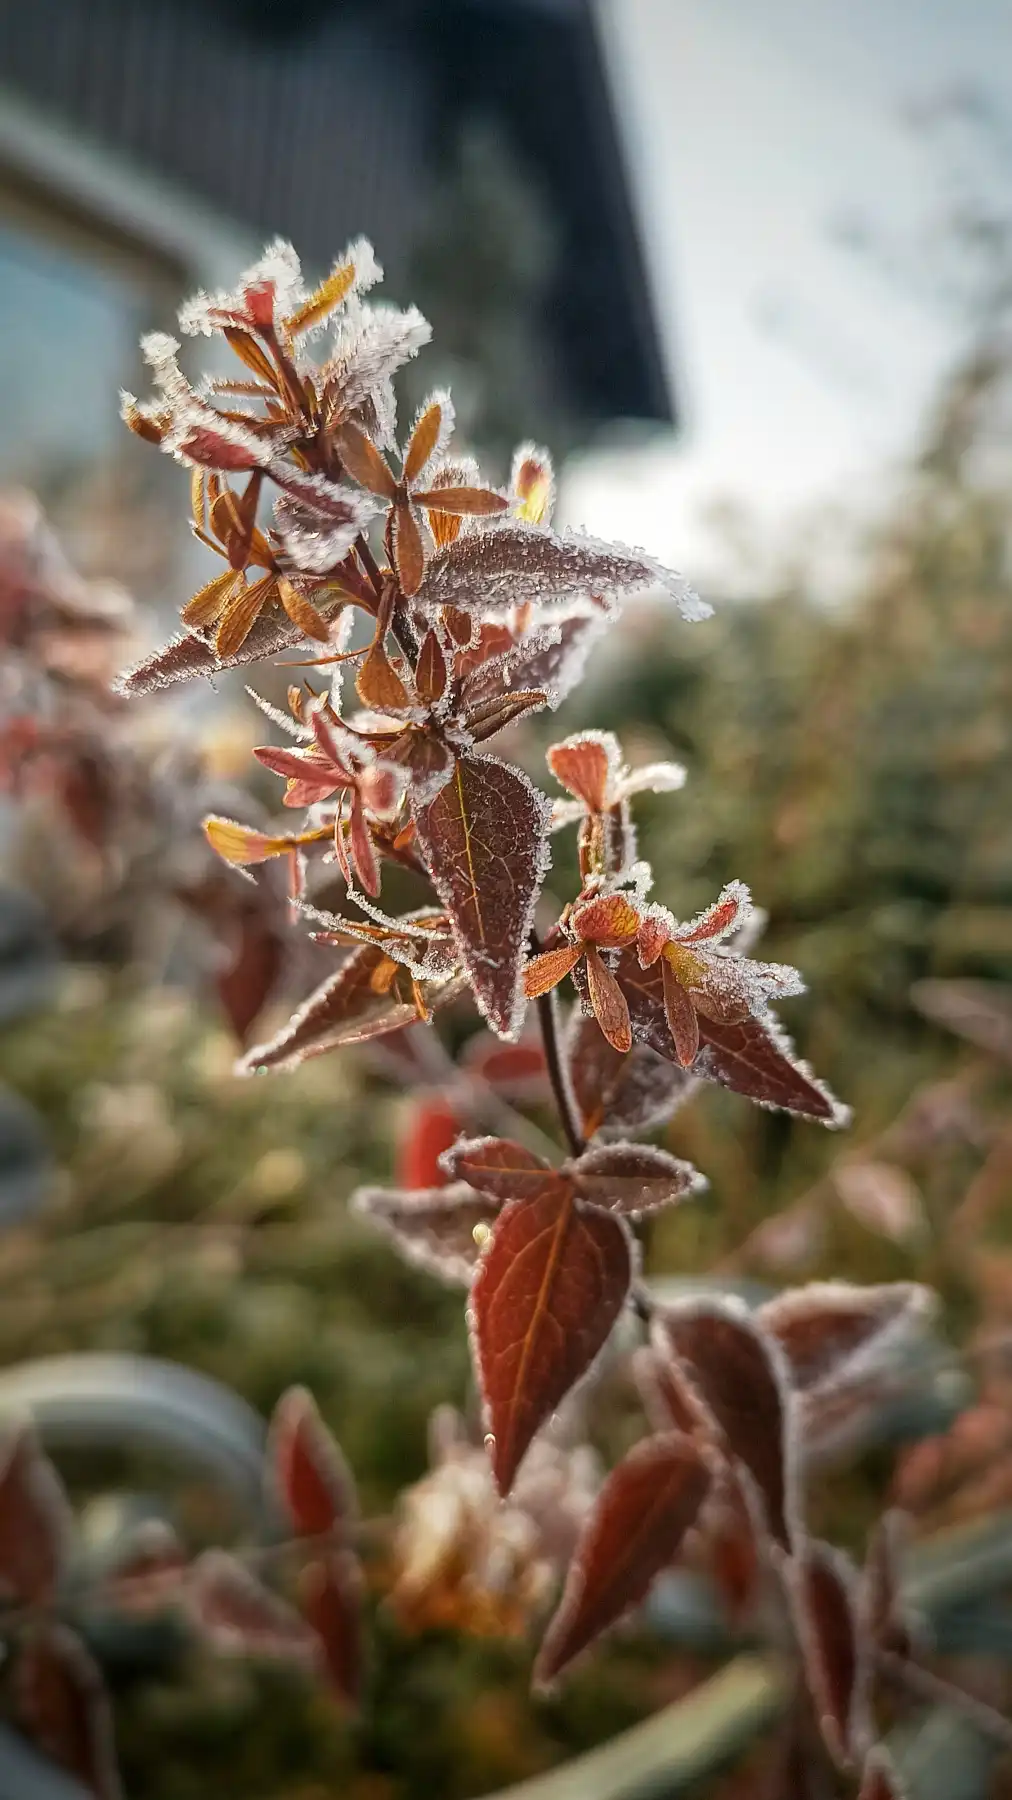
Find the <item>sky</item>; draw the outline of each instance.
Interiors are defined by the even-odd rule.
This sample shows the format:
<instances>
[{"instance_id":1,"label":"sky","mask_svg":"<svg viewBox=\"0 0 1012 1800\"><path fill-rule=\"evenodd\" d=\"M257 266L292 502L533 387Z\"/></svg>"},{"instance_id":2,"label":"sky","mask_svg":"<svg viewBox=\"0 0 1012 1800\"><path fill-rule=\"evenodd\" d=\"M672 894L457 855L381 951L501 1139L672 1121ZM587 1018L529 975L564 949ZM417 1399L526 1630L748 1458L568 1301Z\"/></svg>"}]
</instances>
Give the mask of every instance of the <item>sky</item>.
<instances>
[{"instance_id":1,"label":"sky","mask_svg":"<svg viewBox=\"0 0 1012 1800\"><path fill-rule=\"evenodd\" d=\"M873 505L961 340L957 315L933 292L931 234L944 204L943 183L959 144L942 154L909 124L911 109L960 84L982 90L1005 128L1012 132L1012 5L1009 0L596 0L663 342L684 426L678 440L588 453L567 468L561 499L567 520L650 549L701 582L720 589L741 582L712 520L715 501L745 508L760 544L781 550L807 514L843 504ZM857 231L884 247L882 254L855 246Z\"/></svg>"}]
</instances>

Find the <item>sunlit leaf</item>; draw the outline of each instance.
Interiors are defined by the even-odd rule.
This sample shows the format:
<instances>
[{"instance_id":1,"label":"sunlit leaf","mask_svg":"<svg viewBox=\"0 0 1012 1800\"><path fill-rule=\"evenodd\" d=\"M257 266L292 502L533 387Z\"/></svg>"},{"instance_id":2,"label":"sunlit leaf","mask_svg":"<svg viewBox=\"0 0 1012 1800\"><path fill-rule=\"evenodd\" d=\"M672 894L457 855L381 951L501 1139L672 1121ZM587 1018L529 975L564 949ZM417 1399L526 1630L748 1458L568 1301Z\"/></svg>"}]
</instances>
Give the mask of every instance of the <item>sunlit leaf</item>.
<instances>
[{"instance_id":1,"label":"sunlit leaf","mask_svg":"<svg viewBox=\"0 0 1012 1800\"><path fill-rule=\"evenodd\" d=\"M550 1624L535 1663L534 1682L547 1684L592 1642L643 1600L657 1574L672 1561L689 1529L695 1524L711 1483L711 1472L696 1446L681 1434L670 1433L646 1439L634 1447L609 1475L579 1541L560 1606Z\"/></svg>"},{"instance_id":2,"label":"sunlit leaf","mask_svg":"<svg viewBox=\"0 0 1012 1800\"><path fill-rule=\"evenodd\" d=\"M536 1432L589 1367L607 1339L626 1298L632 1273L630 1238L622 1220L578 1205L564 1181L533 1199L513 1201L502 1211L479 1265L471 1295L473 1349L489 1437L488 1446L496 1482L503 1495L510 1490L518 1465Z\"/></svg>"}]
</instances>

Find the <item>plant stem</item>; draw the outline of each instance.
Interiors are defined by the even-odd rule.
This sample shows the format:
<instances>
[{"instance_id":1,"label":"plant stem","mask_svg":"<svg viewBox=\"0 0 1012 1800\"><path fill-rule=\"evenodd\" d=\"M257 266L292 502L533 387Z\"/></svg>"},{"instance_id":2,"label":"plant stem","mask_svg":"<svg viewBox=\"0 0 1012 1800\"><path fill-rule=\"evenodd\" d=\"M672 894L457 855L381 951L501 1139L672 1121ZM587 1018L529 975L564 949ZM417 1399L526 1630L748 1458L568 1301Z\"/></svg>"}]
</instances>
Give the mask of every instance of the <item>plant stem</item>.
<instances>
[{"instance_id":1,"label":"plant stem","mask_svg":"<svg viewBox=\"0 0 1012 1800\"><path fill-rule=\"evenodd\" d=\"M561 1125L569 1150L573 1156L579 1156L587 1146L574 1110L573 1099L563 1067L558 1036L558 1023L555 994L551 991L538 997L536 1004L547 1070ZM531 953L538 954L541 948L540 940L533 930L530 935Z\"/></svg>"}]
</instances>

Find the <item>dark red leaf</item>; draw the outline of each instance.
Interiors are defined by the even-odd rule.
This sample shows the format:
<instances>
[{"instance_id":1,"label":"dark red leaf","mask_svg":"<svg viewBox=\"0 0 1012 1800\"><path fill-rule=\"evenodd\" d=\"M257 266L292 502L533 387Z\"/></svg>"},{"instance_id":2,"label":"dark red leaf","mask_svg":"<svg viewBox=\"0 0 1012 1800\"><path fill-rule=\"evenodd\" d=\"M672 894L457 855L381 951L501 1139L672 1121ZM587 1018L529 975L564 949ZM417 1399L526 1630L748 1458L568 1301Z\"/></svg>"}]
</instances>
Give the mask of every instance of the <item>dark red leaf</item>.
<instances>
[{"instance_id":1,"label":"dark red leaf","mask_svg":"<svg viewBox=\"0 0 1012 1800\"><path fill-rule=\"evenodd\" d=\"M413 1103L403 1128L398 1148L396 1181L399 1187L407 1189L424 1189L438 1187L448 1179L440 1160L456 1141L461 1129L461 1122L455 1110L445 1100L438 1098L421 1098Z\"/></svg>"},{"instance_id":2,"label":"dark red leaf","mask_svg":"<svg viewBox=\"0 0 1012 1800\"><path fill-rule=\"evenodd\" d=\"M608 1043L595 1020L574 1007L567 1030L566 1045L570 1079L578 1107L584 1136L609 1135L648 1130L664 1122L691 1093L695 1083L677 1064L640 1042L625 1056Z\"/></svg>"},{"instance_id":3,"label":"dark red leaf","mask_svg":"<svg viewBox=\"0 0 1012 1800\"><path fill-rule=\"evenodd\" d=\"M238 1065L240 1072L251 1073L262 1068L284 1069L348 1043L360 1043L413 1023L419 1016L407 970L392 965L380 946L364 945L352 951L340 968L315 990L274 1038L252 1048ZM420 990L428 1011L446 1003L462 991L462 983L453 979L421 982Z\"/></svg>"},{"instance_id":4,"label":"dark red leaf","mask_svg":"<svg viewBox=\"0 0 1012 1800\"><path fill-rule=\"evenodd\" d=\"M508 1493L519 1463L534 1435L597 1356L624 1304L632 1274L631 1240L623 1221L595 1210L583 1210L561 1180L533 1199L513 1201L502 1212L480 1262L471 1294L473 1352L485 1413L493 1471L501 1493Z\"/></svg>"},{"instance_id":5,"label":"dark red leaf","mask_svg":"<svg viewBox=\"0 0 1012 1800\"><path fill-rule=\"evenodd\" d=\"M317 1648L312 1631L289 1605L264 1586L253 1574L225 1551L210 1550L202 1554L191 1567L186 1589L187 1611L196 1630L215 1648L225 1653L311 1663L315 1660Z\"/></svg>"},{"instance_id":6,"label":"dark red leaf","mask_svg":"<svg viewBox=\"0 0 1012 1800\"><path fill-rule=\"evenodd\" d=\"M764 1328L775 1337L786 1354L793 1386L800 1391L861 1379L874 1369L884 1351L930 1311L934 1302L929 1290L908 1282L864 1287L844 1282L815 1282L786 1291L759 1309L758 1316Z\"/></svg>"},{"instance_id":7,"label":"dark red leaf","mask_svg":"<svg viewBox=\"0 0 1012 1800\"><path fill-rule=\"evenodd\" d=\"M754 1481L772 1535L783 1548L790 1550L797 1512L797 1450L782 1352L744 1308L716 1297L701 1297L655 1313L653 1347L680 1362L723 1435L728 1451Z\"/></svg>"},{"instance_id":8,"label":"dark red leaf","mask_svg":"<svg viewBox=\"0 0 1012 1800\"><path fill-rule=\"evenodd\" d=\"M739 1628L752 1609L758 1596L761 1570L760 1552L750 1511L739 1485L730 1470L724 1469L718 1478L700 1521L700 1533L704 1540L706 1565L724 1604L728 1620Z\"/></svg>"},{"instance_id":9,"label":"dark red leaf","mask_svg":"<svg viewBox=\"0 0 1012 1800\"><path fill-rule=\"evenodd\" d=\"M555 1175L546 1161L520 1144L508 1139L486 1137L460 1140L442 1157L443 1168L452 1179L465 1182L500 1201L537 1197L548 1185L557 1186Z\"/></svg>"},{"instance_id":10,"label":"dark red leaf","mask_svg":"<svg viewBox=\"0 0 1012 1800\"><path fill-rule=\"evenodd\" d=\"M72 1516L63 1486L29 1424L14 1429L0 1449L0 1596L16 1604L48 1604L54 1598L73 1528Z\"/></svg>"},{"instance_id":11,"label":"dark red leaf","mask_svg":"<svg viewBox=\"0 0 1012 1800\"><path fill-rule=\"evenodd\" d=\"M547 1684L594 1640L643 1600L657 1574L672 1561L686 1534L696 1522L711 1482L711 1471L692 1442L680 1434L670 1433L642 1440L611 1472L579 1540L559 1608L548 1628L535 1664L535 1683Z\"/></svg>"},{"instance_id":12,"label":"dark red leaf","mask_svg":"<svg viewBox=\"0 0 1012 1800\"><path fill-rule=\"evenodd\" d=\"M122 1792L116 1762L111 1711L106 1689L99 1669L77 1635L62 1624L46 1623L34 1628L23 1643L15 1665L14 1692L18 1722L27 1737L50 1760L73 1776L97 1800L119 1800Z\"/></svg>"},{"instance_id":13,"label":"dark red leaf","mask_svg":"<svg viewBox=\"0 0 1012 1800\"><path fill-rule=\"evenodd\" d=\"M762 1104L800 1114L832 1126L845 1122L846 1115L829 1092L810 1075L804 1065L793 1060L790 1043L770 1012L762 1022L750 1016L729 1023L700 1015L699 1020L700 1048L691 1073L719 1083ZM628 1002L635 1035L661 1055L675 1060L677 1054L665 1014L663 980L659 962L643 970L634 951L622 952L615 970Z\"/></svg>"},{"instance_id":14,"label":"dark red leaf","mask_svg":"<svg viewBox=\"0 0 1012 1800\"><path fill-rule=\"evenodd\" d=\"M470 1285L482 1249L498 1211L498 1202L462 1182L453 1182L438 1188L408 1190L402 1189L360 1188L352 1197L352 1206L391 1236L402 1255L442 1279Z\"/></svg>"},{"instance_id":15,"label":"dark red leaf","mask_svg":"<svg viewBox=\"0 0 1012 1800\"><path fill-rule=\"evenodd\" d=\"M312 1396L302 1387L287 1389L278 1402L272 1418L268 1462L279 1497L295 1535L309 1537L332 1533L340 1538L357 1513L354 1481L341 1450L324 1424Z\"/></svg>"},{"instance_id":16,"label":"dark red leaf","mask_svg":"<svg viewBox=\"0 0 1012 1800\"><path fill-rule=\"evenodd\" d=\"M706 1182L691 1165L656 1147L629 1143L616 1143L588 1149L571 1167L572 1178L577 1191L584 1199L606 1210L634 1215L664 1207L703 1189Z\"/></svg>"},{"instance_id":17,"label":"dark red leaf","mask_svg":"<svg viewBox=\"0 0 1012 1800\"><path fill-rule=\"evenodd\" d=\"M470 753L460 756L449 779L434 798L415 812L418 844L440 899L449 914L460 953L479 1008L498 1035L508 1037L517 1032L524 1010L522 975L534 909L547 866L548 802L519 771L488 757Z\"/></svg>"},{"instance_id":18,"label":"dark red leaf","mask_svg":"<svg viewBox=\"0 0 1012 1800\"><path fill-rule=\"evenodd\" d=\"M543 1047L538 1039L525 1039L515 1044L503 1044L490 1033L480 1032L470 1039L461 1058L461 1066L470 1075L492 1087L498 1095L515 1105L530 1105L544 1099L549 1091L549 1085Z\"/></svg>"},{"instance_id":19,"label":"dark red leaf","mask_svg":"<svg viewBox=\"0 0 1012 1800\"><path fill-rule=\"evenodd\" d=\"M707 611L679 578L632 552L571 533L557 535L546 530L509 523L461 537L432 559L415 597L415 604L430 612L447 606L488 616L530 603L556 603L595 596L630 593L665 585L688 616L702 617Z\"/></svg>"},{"instance_id":20,"label":"dark red leaf","mask_svg":"<svg viewBox=\"0 0 1012 1800\"><path fill-rule=\"evenodd\" d=\"M822 1542L813 1541L806 1545L793 1571L792 1596L807 1685L825 1744L838 1767L849 1769L867 1746L867 1663L862 1651L856 1607L857 1576L847 1557Z\"/></svg>"},{"instance_id":21,"label":"dark red leaf","mask_svg":"<svg viewBox=\"0 0 1012 1800\"><path fill-rule=\"evenodd\" d=\"M298 1598L305 1620L317 1638L331 1690L340 1701L356 1706L360 1697L363 1671L362 1624L362 1578L359 1564L354 1556L346 1552L314 1559L301 1570L298 1579Z\"/></svg>"}]
</instances>

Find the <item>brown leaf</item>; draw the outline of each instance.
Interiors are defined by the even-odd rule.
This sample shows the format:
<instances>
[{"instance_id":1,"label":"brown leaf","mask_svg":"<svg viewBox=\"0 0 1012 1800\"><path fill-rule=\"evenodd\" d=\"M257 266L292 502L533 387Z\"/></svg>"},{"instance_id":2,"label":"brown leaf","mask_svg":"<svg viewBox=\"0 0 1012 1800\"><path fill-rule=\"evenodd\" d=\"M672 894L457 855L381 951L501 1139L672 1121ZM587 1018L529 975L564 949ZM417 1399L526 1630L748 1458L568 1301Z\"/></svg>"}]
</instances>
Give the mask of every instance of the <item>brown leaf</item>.
<instances>
[{"instance_id":1,"label":"brown leaf","mask_svg":"<svg viewBox=\"0 0 1012 1800\"><path fill-rule=\"evenodd\" d=\"M862 1378L875 1368L885 1350L930 1313L934 1302L929 1290L914 1283L895 1283L864 1287L844 1282L816 1282L787 1290L760 1308L757 1315L764 1329L777 1339L787 1357L792 1385L802 1391Z\"/></svg>"},{"instance_id":2,"label":"brown leaf","mask_svg":"<svg viewBox=\"0 0 1012 1800\"><path fill-rule=\"evenodd\" d=\"M903 1656L910 1655L913 1645L913 1635L903 1602L901 1583L901 1563L908 1533L908 1520L905 1514L894 1508L883 1513L873 1527L867 1546L857 1602L861 1630L874 1648Z\"/></svg>"},{"instance_id":3,"label":"brown leaf","mask_svg":"<svg viewBox=\"0 0 1012 1800\"><path fill-rule=\"evenodd\" d=\"M296 645L302 636L285 616L273 612L261 615L235 656L220 661L211 645L189 632L174 637L165 645L122 672L113 684L113 691L128 697L138 697L195 677L213 678L228 667L238 667L269 658Z\"/></svg>"},{"instance_id":4,"label":"brown leaf","mask_svg":"<svg viewBox=\"0 0 1012 1800\"><path fill-rule=\"evenodd\" d=\"M186 626L196 629L202 629L214 624L242 586L242 576L230 567L203 586L182 609L181 620Z\"/></svg>"},{"instance_id":5,"label":"brown leaf","mask_svg":"<svg viewBox=\"0 0 1012 1800\"><path fill-rule=\"evenodd\" d=\"M706 611L679 580L642 557L575 533L558 534L516 523L507 523L485 532L462 536L432 559L416 600L426 611L448 606L489 616L531 603L554 604L579 598L629 594L666 584L687 616L705 616Z\"/></svg>"},{"instance_id":6,"label":"brown leaf","mask_svg":"<svg viewBox=\"0 0 1012 1800\"><path fill-rule=\"evenodd\" d=\"M47 1622L33 1628L23 1643L14 1668L14 1695L18 1724L33 1744L57 1766L67 1771L97 1800L119 1800L122 1792L116 1763L111 1710L102 1674L78 1636L62 1624Z\"/></svg>"},{"instance_id":7,"label":"brown leaf","mask_svg":"<svg viewBox=\"0 0 1012 1800\"><path fill-rule=\"evenodd\" d=\"M665 959L660 964L665 1015L679 1065L687 1070L693 1066L700 1047L700 1032L698 1016L687 991Z\"/></svg>"},{"instance_id":8,"label":"brown leaf","mask_svg":"<svg viewBox=\"0 0 1012 1800\"><path fill-rule=\"evenodd\" d=\"M351 1206L389 1234L402 1256L445 1281L469 1285L498 1212L498 1204L486 1193L479 1193L463 1182L455 1182L429 1189L360 1188L352 1197Z\"/></svg>"},{"instance_id":9,"label":"brown leaf","mask_svg":"<svg viewBox=\"0 0 1012 1800\"><path fill-rule=\"evenodd\" d=\"M395 505L392 518L393 555L402 592L407 596L413 596L420 586L425 570L425 551L420 528L411 506L406 500Z\"/></svg>"},{"instance_id":10,"label":"brown leaf","mask_svg":"<svg viewBox=\"0 0 1012 1800\"><path fill-rule=\"evenodd\" d=\"M277 582L278 596L285 613L302 632L311 638L324 643L329 643L329 630L326 622L317 610L296 585L284 577L279 577Z\"/></svg>"},{"instance_id":11,"label":"brown leaf","mask_svg":"<svg viewBox=\"0 0 1012 1800\"><path fill-rule=\"evenodd\" d=\"M716 1441L714 1424L698 1393L686 1376L682 1366L670 1355L645 1344L637 1348L632 1357L632 1371L647 1418L654 1432L678 1431L707 1443Z\"/></svg>"},{"instance_id":12,"label":"brown leaf","mask_svg":"<svg viewBox=\"0 0 1012 1800\"><path fill-rule=\"evenodd\" d=\"M415 669L415 683L420 699L428 705L435 704L442 696L446 687L448 672L446 659L436 629L430 628L423 638Z\"/></svg>"},{"instance_id":13,"label":"brown leaf","mask_svg":"<svg viewBox=\"0 0 1012 1800\"><path fill-rule=\"evenodd\" d=\"M342 1535L357 1513L354 1481L341 1450L323 1423L313 1398L305 1388L292 1387L283 1394L276 1405L271 1422L268 1463L280 1499L296 1537L317 1537L329 1532Z\"/></svg>"},{"instance_id":14,"label":"brown leaf","mask_svg":"<svg viewBox=\"0 0 1012 1800\"><path fill-rule=\"evenodd\" d=\"M303 1616L317 1639L331 1692L343 1703L357 1706L361 1691L363 1673L362 1612L362 1577L357 1558L345 1552L315 1559L300 1570L297 1586L298 1597Z\"/></svg>"},{"instance_id":15,"label":"brown leaf","mask_svg":"<svg viewBox=\"0 0 1012 1800\"><path fill-rule=\"evenodd\" d=\"M486 488L466 486L446 486L423 491L414 491L412 496L414 503L431 510L460 515L481 516L491 516L502 513L508 508L509 502L502 496Z\"/></svg>"},{"instance_id":16,"label":"brown leaf","mask_svg":"<svg viewBox=\"0 0 1012 1800\"><path fill-rule=\"evenodd\" d=\"M258 618L270 600L277 598L277 584L273 575L267 574L239 590L222 614L217 629L215 640L215 653L219 662L229 661L241 649Z\"/></svg>"},{"instance_id":17,"label":"brown leaf","mask_svg":"<svg viewBox=\"0 0 1012 1800\"><path fill-rule=\"evenodd\" d=\"M579 1196L605 1210L634 1215L664 1207L703 1189L705 1181L692 1166L653 1146L628 1143L617 1143L586 1150L572 1166L572 1178Z\"/></svg>"},{"instance_id":18,"label":"brown leaf","mask_svg":"<svg viewBox=\"0 0 1012 1800\"><path fill-rule=\"evenodd\" d=\"M630 1239L624 1222L595 1210L583 1210L562 1180L533 1199L513 1201L502 1211L480 1261L471 1296L473 1354L485 1411L493 1473L501 1493L508 1493L518 1466L535 1433L593 1361L607 1339L626 1298L632 1273Z\"/></svg>"},{"instance_id":19,"label":"brown leaf","mask_svg":"<svg viewBox=\"0 0 1012 1800\"><path fill-rule=\"evenodd\" d=\"M543 690L524 690L495 697L464 712L464 724L473 742L484 742L520 718L541 710L547 704L548 696Z\"/></svg>"},{"instance_id":20,"label":"brown leaf","mask_svg":"<svg viewBox=\"0 0 1012 1800\"><path fill-rule=\"evenodd\" d=\"M366 489L389 502L395 501L398 491L397 483L380 452L360 428L349 420L336 435L336 446L346 471Z\"/></svg>"},{"instance_id":21,"label":"brown leaf","mask_svg":"<svg viewBox=\"0 0 1012 1800\"><path fill-rule=\"evenodd\" d=\"M365 944L352 952L339 969L315 990L274 1038L249 1050L238 1066L241 1073L251 1073L261 1068L289 1068L345 1044L362 1042L415 1022L418 1012L407 972L391 961L380 947ZM452 978L422 982L419 987L427 1010L448 1002L462 991L462 983Z\"/></svg>"},{"instance_id":22,"label":"brown leaf","mask_svg":"<svg viewBox=\"0 0 1012 1800\"><path fill-rule=\"evenodd\" d=\"M614 1049L625 1055L632 1047L632 1032L629 1009L622 987L593 944L587 944L584 961L588 996L599 1027Z\"/></svg>"},{"instance_id":23,"label":"brown leaf","mask_svg":"<svg viewBox=\"0 0 1012 1800\"><path fill-rule=\"evenodd\" d=\"M439 897L448 912L463 964L480 1010L500 1037L515 1036L523 1015L522 972L533 912L547 866L548 802L520 772L489 757L468 753L459 757L450 778L434 798L415 812L418 844Z\"/></svg>"},{"instance_id":24,"label":"brown leaf","mask_svg":"<svg viewBox=\"0 0 1012 1800\"><path fill-rule=\"evenodd\" d=\"M403 683L387 654L381 638L377 636L361 666L356 681L356 690L364 705L381 712L397 712L410 707L411 700Z\"/></svg>"},{"instance_id":25,"label":"brown leaf","mask_svg":"<svg viewBox=\"0 0 1012 1800\"><path fill-rule=\"evenodd\" d=\"M231 1555L215 1548L202 1553L191 1566L186 1587L187 1612L195 1629L213 1646L224 1653L312 1663L317 1649L312 1632L296 1612Z\"/></svg>"},{"instance_id":26,"label":"brown leaf","mask_svg":"<svg viewBox=\"0 0 1012 1800\"><path fill-rule=\"evenodd\" d=\"M837 1164L832 1171L831 1178L842 1203L848 1212L868 1229L899 1244L909 1244L923 1236L927 1221L921 1192L909 1172L896 1164L869 1158L863 1158Z\"/></svg>"},{"instance_id":27,"label":"brown leaf","mask_svg":"<svg viewBox=\"0 0 1012 1800\"><path fill-rule=\"evenodd\" d=\"M768 1528L781 1547L790 1551L796 1524L798 1499L797 1448L782 1352L746 1311L714 1296L680 1303L654 1313L653 1348L681 1363L722 1435L729 1453L752 1479L764 1508Z\"/></svg>"},{"instance_id":28,"label":"brown leaf","mask_svg":"<svg viewBox=\"0 0 1012 1800\"><path fill-rule=\"evenodd\" d=\"M762 1022L752 1017L728 1023L708 1017L699 1017L700 1049L692 1068L693 1075L716 1081L751 1099L835 1126L845 1122L846 1115L826 1089L809 1075L804 1065L792 1060L790 1043L770 1013ZM618 981L627 999L635 1035L659 1054L673 1060L677 1055L666 1017L661 969L664 959L643 970L634 951L622 951L616 966Z\"/></svg>"},{"instance_id":29,"label":"brown leaf","mask_svg":"<svg viewBox=\"0 0 1012 1800\"><path fill-rule=\"evenodd\" d=\"M251 1028L271 996L283 966L284 955L281 937L268 917L257 909L244 909L239 915L235 928L232 961L217 974L215 983L219 1001L239 1044L244 1044Z\"/></svg>"},{"instance_id":30,"label":"brown leaf","mask_svg":"<svg viewBox=\"0 0 1012 1800\"><path fill-rule=\"evenodd\" d=\"M523 979L524 993L528 998L535 998L551 991L569 974L573 971L583 955L582 945L564 943L530 958L525 967Z\"/></svg>"},{"instance_id":31,"label":"brown leaf","mask_svg":"<svg viewBox=\"0 0 1012 1800\"><path fill-rule=\"evenodd\" d=\"M407 484L416 481L435 450L443 432L448 408L448 395L437 394L432 397L420 412L414 424L403 459L402 478ZM452 423L452 408L448 417Z\"/></svg>"},{"instance_id":32,"label":"brown leaf","mask_svg":"<svg viewBox=\"0 0 1012 1800\"><path fill-rule=\"evenodd\" d=\"M442 1156L441 1163L451 1179L464 1182L501 1202L517 1199L537 1197L549 1183L555 1185L556 1178L548 1163L519 1143L496 1137L462 1138Z\"/></svg>"},{"instance_id":33,"label":"brown leaf","mask_svg":"<svg viewBox=\"0 0 1012 1800\"><path fill-rule=\"evenodd\" d=\"M535 1684L547 1684L586 1647L643 1600L657 1574L671 1562L697 1518L711 1483L711 1472L691 1440L677 1433L667 1433L639 1442L609 1475L579 1541L558 1610L548 1628L534 1667Z\"/></svg>"},{"instance_id":34,"label":"brown leaf","mask_svg":"<svg viewBox=\"0 0 1012 1800\"><path fill-rule=\"evenodd\" d=\"M63 1486L51 1462L41 1448L32 1426L24 1424L11 1431L0 1449L0 1597L15 1604L49 1605L54 1598L73 1529L72 1516Z\"/></svg>"},{"instance_id":35,"label":"brown leaf","mask_svg":"<svg viewBox=\"0 0 1012 1800\"><path fill-rule=\"evenodd\" d=\"M856 1574L846 1556L816 1539L805 1546L794 1573L792 1596L807 1685L826 1746L838 1767L848 1770L867 1746L867 1668L860 1641L856 1604Z\"/></svg>"},{"instance_id":36,"label":"brown leaf","mask_svg":"<svg viewBox=\"0 0 1012 1800\"><path fill-rule=\"evenodd\" d=\"M355 280L356 272L356 263L352 260L335 267L323 281L284 322L284 330L293 337L323 322L336 307L345 299Z\"/></svg>"},{"instance_id":37,"label":"brown leaf","mask_svg":"<svg viewBox=\"0 0 1012 1800\"><path fill-rule=\"evenodd\" d=\"M694 1081L679 1066L640 1042L625 1056L610 1045L594 1019L585 1015L578 1004L571 1013L566 1036L566 1051L571 1085L577 1102L584 1137L648 1131L666 1121L693 1089Z\"/></svg>"},{"instance_id":38,"label":"brown leaf","mask_svg":"<svg viewBox=\"0 0 1012 1800\"><path fill-rule=\"evenodd\" d=\"M739 1629L752 1610L760 1593L761 1561L755 1530L748 1505L733 1474L725 1468L715 1482L713 1492L700 1521L700 1534L705 1541L705 1564L724 1604L727 1617Z\"/></svg>"}]
</instances>

